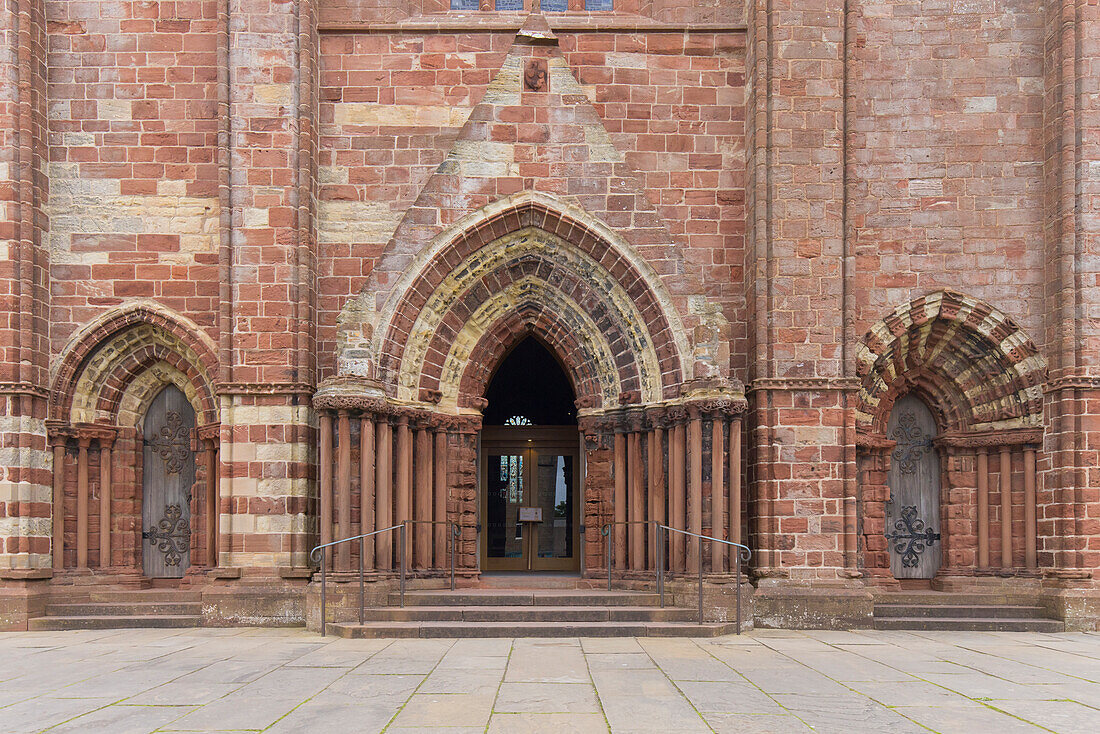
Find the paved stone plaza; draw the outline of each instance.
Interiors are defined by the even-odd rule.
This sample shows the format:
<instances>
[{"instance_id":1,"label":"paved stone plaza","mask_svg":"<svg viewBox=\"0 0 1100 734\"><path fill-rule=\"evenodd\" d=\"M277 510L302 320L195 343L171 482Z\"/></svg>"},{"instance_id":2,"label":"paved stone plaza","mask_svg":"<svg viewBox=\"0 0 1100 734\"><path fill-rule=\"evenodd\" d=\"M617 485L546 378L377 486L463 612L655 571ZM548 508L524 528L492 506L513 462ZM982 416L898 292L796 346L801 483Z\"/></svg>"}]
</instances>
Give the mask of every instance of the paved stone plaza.
<instances>
[{"instance_id":1,"label":"paved stone plaza","mask_svg":"<svg viewBox=\"0 0 1100 734\"><path fill-rule=\"evenodd\" d=\"M608 639L327 640L300 630L188 629L0 634L0 731L9 734L47 730L54 732L250 731L285 732L695 732L954 732L1007 734L1018 731L1095 732L1100 730L1100 634L845 632L764 631L715 639Z\"/></svg>"}]
</instances>

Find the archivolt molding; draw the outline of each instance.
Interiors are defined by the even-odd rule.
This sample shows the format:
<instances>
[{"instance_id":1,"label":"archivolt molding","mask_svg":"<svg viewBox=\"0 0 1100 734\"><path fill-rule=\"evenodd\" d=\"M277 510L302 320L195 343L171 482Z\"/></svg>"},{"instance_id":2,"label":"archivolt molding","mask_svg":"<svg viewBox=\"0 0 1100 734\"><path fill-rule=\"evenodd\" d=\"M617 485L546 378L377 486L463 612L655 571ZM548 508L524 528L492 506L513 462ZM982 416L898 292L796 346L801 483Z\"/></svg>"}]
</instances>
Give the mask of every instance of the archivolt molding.
<instances>
[{"instance_id":1,"label":"archivolt molding","mask_svg":"<svg viewBox=\"0 0 1100 734\"><path fill-rule=\"evenodd\" d=\"M914 388L926 396L942 424L943 430L960 432L1001 431L1042 425L1042 390L1047 364L1027 335L1008 316L977 299L951 291L939 291L903 305L872 327L857 349L857 371L860 381L856 411L857 428L865 432L883 433L891 405L901 395Z\"/></svg>"},{"instance_id":2,"label":"archivolt molding","mask_svg":"<svg viewBox=\"0 0 1100 734\"><path fill-rule=\"evenodd\" d=\"M666 362L671 359L677 381L693 374L691 340L673 296L655 269L619 235L579 207L537 192L523 192L494 202L445 229L415 254L388 252L376 268L360 297L347 304L340 317L338 374L377 379L384 384L394 376L378 369L388 344L410 332L409 301L419 304L416 314L422 313L424 301L443 278L453 275L461 263L495 241L531 227L555 238L555 249L563 249L575 261L583 254L588 268L593 263L613 263L634 284L625 291L645 320L637 322L636 328L647 328L663 372L671 371ZM705 314L698 319L713 324L718 320L704 308L687 309L691 294L678 295L686 310ZM610 269L601 264L599 270L606 274ZM711 359L712 351L706 351L703 358ZM706 301L697 294L693 301Z\"/></svg>"},{"instance_id":3,"label":"archivolt molding","mask_svg":"<svg viewBox=\"0 0 1100 734\"><path fill-rule=\"evenodd\" d=\"M481 305L455 338L445 360L439 386L442 396L440 408L457 408L462 378L472 366L470 359L482 339L495 323L508 319L510 314L522 315L528 306L540 310L546 308L556 313L560 319L575 325L579 336L578 341L586 364L590 366L597 382L598 398L606 405L617 405L621 391L620 369L616 364L612 348L596 324L581 306L545 282L531 276L517 281ZM660 400L659 372L656 368L656 356L648 343L642 343L640 352L633 352L649 370L640 375L644 400ZM566 365L579 396L585 392L577 377L577 366L567 360ZM407 372L402 368L402 375L418 380L419 371ZM552 344L561 354L563 344Z\"/></svg>"},{"instance_id":4,"label":"archivolt molding","mask_svg":"<svg viewBox=\"0 0 1100 734\"><path fill-rule=\"evenodd\" d=\"M114 422L120 419L120 412L134 407L134 382L147 385L147 390L154 389L150 382L163 378L159 385L178 384L195 407L197 421L202 424L216 419L211 376L216 366L216 348L212 340L191 321L156 304L138 301L109 313L76 332L60 359L51 394L51 416L72 423Z\"/></svg>"},{"instance_id":5,"label":"archivolt molding","mask_svg":"<svg viewBox=\"0 0 1100 734\"><path fill-rule=\"evenodd\" d=\"M604 400L617 401L619 389L610 377L621 372L607 338L613 335L633 358L626 370L636 370L643 401L661 400L661 370L655 346L634 300L605 267L559 238L530 227L483 247L452 269L424 303L403 348L391 341L386 341L385 356L400 350L402 357L397 376L399 399L415 399L429 348L447 347L436 336L445 318L455 310L456 305L480 302L451 342L440 385L445 397L456 397L463 350L468 354L489 325L528 304L552 304L562 318L573 324L579 341L590 343L607 383L602 390ZM510 268L528 273L497 290L495 286L510 279L500 271ZM583 305L573 297L584 289Z\"/></svg>"}]
</instances>

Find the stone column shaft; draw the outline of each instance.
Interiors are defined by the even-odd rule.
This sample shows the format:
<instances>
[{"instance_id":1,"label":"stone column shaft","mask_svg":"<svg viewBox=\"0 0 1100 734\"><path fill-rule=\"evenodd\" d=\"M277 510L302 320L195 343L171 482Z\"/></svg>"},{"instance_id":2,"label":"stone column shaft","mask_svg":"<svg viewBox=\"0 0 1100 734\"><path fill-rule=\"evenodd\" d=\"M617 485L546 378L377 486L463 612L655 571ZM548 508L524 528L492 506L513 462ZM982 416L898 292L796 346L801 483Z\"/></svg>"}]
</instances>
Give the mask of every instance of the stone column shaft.
<instances>
[{"instance_id":1,"label":"stone column shaft","mask_svg":"<svg viewBox=\"0 0 1100 734\"><path fill-rule=\"evenodd\" d=\"M375 531L375 460L375 424L368 415L360 418L360 524L359 535ZM363 555L362 561L364 568L369 570L375 568L375 538L366 538L360 545Z\"/></svg>"},{"instance_id":2,"label":"stone column shaft","mask_svg":"<svg viewBox=\"0 0 1100 734\"><path fill-rule=\"evenodd\" d=\"M1011 448L1003 445L1000 450L1000 469L999 478L1000 482L1001 518L1001 568L1013 568L1012 545L1012 493L1011 470Z\"/></svg>"},{"instance_id":3,"label":"stone column shaft","mask_svg":"<svg viewBox=\"0 0 1100 734\"><path fill-rule=\"evenodd\" d=\"M433 548L433 529L431 525L433 511L432 484L433 465L432 452L432 441L427 428L422 426L416 430L415 441L415 486L414 517L418 522L413 526L415 531L415 566L421 568L433 568L432 552Z\"/></svg>"},{"instance_id":4,"label":"stone column shaft","mask_svg":"<svg viewBox=\"0 0 1100 734\"><path fill-rule=\"evenodd\" d=\"M702 469L703 465L702 448L702 420L696 416L688 422L688 440L687 453L689 466L687 503L688 509L688 531L701 535L702 527ZM700 545L697 538L689 538L687 544L687 573L697 573L702 560L699 553Z\"/></svg>"},{"instance_id":5,"label":"stone column shaft","mask_svg":"<svg viewBox=\"0 0 1100 734\"><path fill-rule=\"evenodd\" d=\"M982 446L978 449L977 460L977 514L978 526L977 530L978 560L978 568L989 568L989 536L988 479L988 450Z\"/></svg>"},{"instance_id":6,"label":"stone column shaft","mask_svg":"<svg viewBox=\"0 0 1100 734\"><path fill-rule=\"evenodd\" d=\"M411 513L412 491L412 445L411 434L407 418L401 416L397 421L396 460L396 490L395 505L396 511L395 524L404 523L412 519ZM407 566L411 566L413 533L409 527L406 531L406 540L404 551ZM396 561L401 560L399 555Z\"/></svg>"},{"instance_id":7,"label":"stone column shaft","mask_svg":"<svg viewBox=\"0 0 1100 734\"><path fill-rule=\"evenodd\" d=\"M335 540L352 537L351 524L351 445L350 418L347 411L340 411L338 415L338 433L336 487L339 533ZM351 567L351 543L342 543L335 547L335 564L338 571L349 571Z\"/></svg>"},{"instance_id":8,"label":"stone column shaft","mask_svg":"<svg viewBox=\"0 0 1100 734\"><path fill-rule=\"evenodd\" d=\"M384 529L393 525L392 471L392 430L389 422L384 416L376 425L376 470L375 489L376 493L375 512L376 529ZM393 565L392 550L394 546L395 530L375 535L376 564L379 569L391 569Z\"/></svg>"},{"instance_id":9,"label":"stone column shaft","mask_svg":"<svg viewBox=\"0 0 1100 734\"><path fill-rule=\"evenodd\" d=\"M1036 452L1034 448L1029 447L1024 449L1024 468L1025 490L1024 510L1025 514L1025 566L1030 569L1037 569L1037 557L1036 546L1037 538L1036 515Z\"/></svg>"},{"instance_id":10,"label":"stone column shaft","mask_svg":"<svg viewBox=\"0 0 1100 734\"><path fill-rule=\"evenodd\" d=\"M686 460L685 429L684 424L676 424L671 428L670 437L669 498L670 515L669 524L672 528L685 529L685 464ZM669 535L669 552L670 570L674 572L684 572L686 536L672 531Z\"/></svg>"},{"instance_id":11,"label":"stone column shaft","mask_svg":"<svg viewBox=\"0 0 1100 734\"><path fill-rule=\"evenodd\" d=\"M89 479L88 450L90 439L82 438L78 440L78 478L77 501L77 568L88 568L89 502Z\"/></svg>"},{"instance_id":12,"label":"stone column shaft","mask_svg":"<svg viewBox=\"0 0 1100 734\"><path fill-rule=\"evenodd\" d=\"M436 522L445 522L449 519L448 512L448 485L447 481L448 463L448 434L441 428L434 431L434 448L433 452L434 466L433 472L434 484L433 492L434 508L433 516ZM434 554L436 567L443 568L449 563L448 552L451 541L450 535L451 529L449 525L437 523L434 527Z\"/></svg>"},{"instance_id":13,"label":"stone column shaft","mask_svg":"<svg viewBox=\"0 0 1100 734\"><path fill-rule=\"evenodd\" d=\"M629 527L629 539L630 543L629 560L629 566L631 570L642 570L645 565L645 527L641 524L644 520L644 504L643 469L641 451L641 436L639 432L634 431L629 434L628 444L629 460L629 519L631 523Z\"/></svg>"},{"instance_id":14,"label":"stone column shaft","mask_svg":"<svg viewBox=\"0 0 1100 734\"><path fill-rule=\"evenodd\" d=\"M627 483L628 479L626 439L622 432L616 432L614 440L614 514L615 523L611 529L614 538L613 549L613 557L615 570L626 570L626 527L623 523L627 520Z\"/></svg>"},{"instance_id":15,"label":"stone column shaft","mask_svg":"<svg viewBox=\"0 0 1100 734\"><path fill-rule=\"evenodd\" d=\"M712 422L712 445L711 534L716 538L727 539L726 524L726 490L724 472L726 459L724 441L723 422L716 417ZM725 573L725 560L729 547L722 543L711 541L711 573Z\"/></svg>"},{"instance_id":16,"label":"stone column shaft","mask_svg":"<svg viewBox=\"0 0 1100 734\"><path fill-rule=\"evenodd\" d=\"M320 419L320 489L319 530L320 544L324 545L331 542L333 538L332 519L333 497L333 430L331 413L322 412ZM325 553L326 567L332 568L332 548L326 548Z\"/></svg>"},{"instance_id":17,"label":"stone column shaft","mask_svg":"<svg viewBox=\"0 0 1100 734\"><path fill-rule=\"evenodd\" d=\"M64 540L65 518L64 495L65 467L65 443L63 439L59 439L54 443L53 452L52 519L52 566L56 571L64 567Z\"/></svg>"},{"instance_id":18,"label":"stone column shaft","mask_svg":"<svg viewBox=\"0 0 1100 734\"><path fill-rule=\"evenodd\" d=\"M110 444L100 438L100 563L100 567L108 567L112 565L112 546L111 537L112 515L112 498L111 449Z\"/></svg>"}]
</instances>

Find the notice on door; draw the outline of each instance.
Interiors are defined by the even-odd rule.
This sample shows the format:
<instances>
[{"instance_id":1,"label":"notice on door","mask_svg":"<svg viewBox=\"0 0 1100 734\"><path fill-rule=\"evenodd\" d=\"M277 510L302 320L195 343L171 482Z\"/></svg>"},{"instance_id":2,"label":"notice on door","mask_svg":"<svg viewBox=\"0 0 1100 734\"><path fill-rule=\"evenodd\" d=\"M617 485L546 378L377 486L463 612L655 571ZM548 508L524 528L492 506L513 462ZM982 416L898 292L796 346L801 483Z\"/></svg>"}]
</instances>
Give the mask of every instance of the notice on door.
<instances>
[{"instance_id":1,"label":"notice on door","mask_svg":"<svg viewBox=\"0 0 1100 734\"><path fill-rule=\"evenodd\" d=\"M541 507L519 507L519 522L537 522L541 523L543 520Z\"/></svg>"}]
</instances>

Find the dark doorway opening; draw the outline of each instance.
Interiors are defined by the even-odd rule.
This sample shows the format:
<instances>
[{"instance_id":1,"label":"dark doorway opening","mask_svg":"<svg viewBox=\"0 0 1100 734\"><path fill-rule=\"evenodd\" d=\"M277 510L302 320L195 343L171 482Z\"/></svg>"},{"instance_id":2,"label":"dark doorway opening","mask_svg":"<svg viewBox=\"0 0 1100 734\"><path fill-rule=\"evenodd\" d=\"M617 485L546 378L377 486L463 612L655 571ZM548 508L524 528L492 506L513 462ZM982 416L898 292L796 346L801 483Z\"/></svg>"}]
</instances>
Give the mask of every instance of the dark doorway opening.
<instances>
[{"instance_id":1,"label":"dark doorway opening","mask_svg":"<svg viewBox=\"0 0 1100 734\"><path fill-rule=\"evenodd\" d=\"M483 414L483 425L492 426L512 425L535 426L559 426L576 424L575 394L567 376L555 356L535 337L527 337L518 343L500 364L490 381L486 396L488 404Z\"/></svg>"},{"instance_id":2,"label":"dark doorway opening","mask_svg":"<svg viewBox=\"0 0 1100 734\"><path fill-rule=\"evenodd\" d=\"M481 440L481 509L485 530L482 536L482 569L492 571L579 571L579 439L574 391L557 358L536 338L528 337L519 342L501 362L488 385Z\"/></svg>"}]
</instances>

